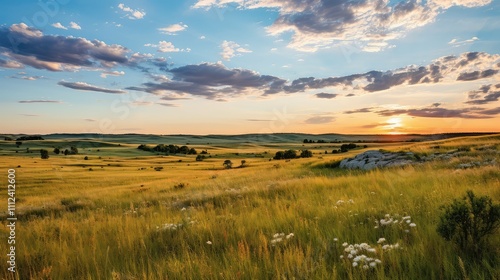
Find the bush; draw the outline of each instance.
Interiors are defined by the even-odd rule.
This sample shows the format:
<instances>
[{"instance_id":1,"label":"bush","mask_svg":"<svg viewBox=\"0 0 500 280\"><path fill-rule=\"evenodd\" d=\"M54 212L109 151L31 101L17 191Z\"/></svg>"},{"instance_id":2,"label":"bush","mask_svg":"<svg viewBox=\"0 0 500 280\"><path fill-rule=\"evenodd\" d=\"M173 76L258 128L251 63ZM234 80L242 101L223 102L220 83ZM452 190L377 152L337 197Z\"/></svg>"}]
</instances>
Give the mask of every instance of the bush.
<instances>
[{"instance_id":1,"label":"bush","mask_svg":"<svg viewBox=\"0 0 500 280\"><path fill-rule=\"evenodd\" d=\"M203 161L206 157L203 155L199 154L198 156L197 154L196 161Z\"/></svg>"},{"instance_id":2,"label":"bush","mask_svg":"<svg viewBox=\"0 0 500 280\"><path fill-rule=\"evenodd\" d=\"M307 150L302 150L300 156L300 157L305 158L311 157L313 156L312 152L306 149Z\"/></svg>"},{"instance_id":3,"label":"bush","mask_svg":"<svg viewBox=\"0 0 500 280\"><path fill-rule=\"evenodd\" d=\"M438 234L445 239L453 242L466 253L470 253L476 256L480 254L482 250L487 249L487 237L495 232L500 226L500 204L493 204L491 198L487 196L477 197L470 189L461 200L455 199L451 204L440 206L445 211L440 217L437 229Z\"/></svg>"},{"instance_id":4,"label":"bush","mask_svg":"<svg viewBox=\"0 0 500 280\"><path fill-rule=\"evenodd\" d=\"M40 150L41 155L41 159L48 159L49 157L49 152L47 150L43 149Z\"/></svg>"},{"instance_id":5,"label":"bush","mask_svg":"<svg viewBox=\"0 0 500 280\"><path fill-rule=\"evenodd\" d=\"M224 167L228 169L232 168L232 164L234 164L230 161L232 160L225 160L223 164Z\"/></svg>"}]
</instances>

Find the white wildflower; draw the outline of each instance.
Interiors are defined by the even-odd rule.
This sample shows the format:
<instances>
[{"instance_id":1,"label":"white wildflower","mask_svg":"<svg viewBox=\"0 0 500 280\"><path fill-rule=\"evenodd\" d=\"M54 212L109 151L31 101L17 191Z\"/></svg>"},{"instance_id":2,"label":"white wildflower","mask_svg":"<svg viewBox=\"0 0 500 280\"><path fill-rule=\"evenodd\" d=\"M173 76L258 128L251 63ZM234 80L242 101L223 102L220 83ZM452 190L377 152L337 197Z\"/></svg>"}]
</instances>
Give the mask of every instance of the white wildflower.
<instances>
[{"instance_id":1,"label":"white wildflower","mask_svg":"<svg viewBox=\"0 0 500 280\"><path fill-rule=\"evenodd\" d=\"M376 242L379 244L384 243L382 242L386 242L386 239L384 238L378 238L380 239Z\"/></svg>"},{"instance_id":2,"label":"white wildflower","mask_svg":"<svg viewBox=\"0 0 500 280\"><path fill-rule=\"evenodd\" d=\"M293 237L294 235L295 234L291 233L287 235L286 238L287 239L289 239Z\"/></svg>"},{"instance_id":3,"label":"white wildflower","mask_svg":"<svg viewBox=\"0 0 500 280\"><path fill-rule=\"evenodd\" d=\"M410 223L410 225L408 226L412 227L416 227L416 224L414 223Z\"/></svg>"},{"instance_id":4,"label":"white wildflower","mask_svg":"<svg viewBox=\"0 0 500 280\"><path fill-rule=\"evenodd\" d=\"M357 262L353 262L352 265L353 267L357 267L358 265L358 263Z\"/></svg>"},{"instance_id":5,"label":"white wildflower","mask_svg":"<svg viewBox=\"0 0 500 280\"><path fill-rule=\"evenodd\" d=\"M370 262L370 264L369 265L373 268L375 268L377 264L375 261L374 262Z\"/></svg>"},{"instance_id":6,"label":"white wildflower","mask_svg":"<svg viewBox=\"0 0 500 280\"><path fill-rule=\"evenodd\" d=\"M212 242L211 241L207 241L206 244L211 245L212 245Z\"/></svg>"},{"instance_id":7,"label":"white wildflower","mask_svg":"<svg viewBox=\"0 0 500 280\"><path fill-rule=\"evenodd\" d=\"M369 267L368 265L363 265L363 269L367 270Z\"/></svg>"}]
</instances>

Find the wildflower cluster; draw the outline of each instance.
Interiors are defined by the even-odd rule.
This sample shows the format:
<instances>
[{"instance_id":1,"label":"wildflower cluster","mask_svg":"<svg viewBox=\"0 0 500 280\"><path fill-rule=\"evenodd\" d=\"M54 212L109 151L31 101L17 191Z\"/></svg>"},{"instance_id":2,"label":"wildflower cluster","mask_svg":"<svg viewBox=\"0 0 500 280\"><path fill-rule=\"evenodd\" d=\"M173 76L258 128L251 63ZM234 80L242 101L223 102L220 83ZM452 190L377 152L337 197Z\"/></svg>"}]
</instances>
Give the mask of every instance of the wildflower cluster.
<instances>
[{"instance_id":1,"label":"wildflower cluster","mask_svg":"<svg viewBox=\"0 0 500 280\"><path fill-rule=\"evenodd\" d=\"M401 248L398 242L394 244L386 244L382 245L382 250L385 251L389 251L394 249L398 249ZM378 238L380 239L377 242L378 244L382 244L386 242L386 239L384 238Z\"/></svg>"},{"instance_id":2,"label":"wildflower cluster","mask_svg":"<svg viewBox=\"0 0 500 280\"><path fill-rule=\"evenodd\" d=\"M343 205L347 203L350 204L354 204L354 201L351 199L350 199L347 201L345 201L341 199L342 200L338 200L336 203L337 206L339 206Z\"/></svg>"},{"instance_id":3,"label":"wildflower cluster","mask_svg":"<svg viewBox=\"0 0 500 280\"><path fill-rule=\"evenodd\" d=\"M375 220L375 224L377 224L373 227L376 229L380 227L387 227L393 225L399 225L407 234L410 230L410 228L412 228L416 227L416 224L411 221L411 216L405 216L400 219L398 219L398 215L391 216L390 214L386 214L385 217L379 220Z\"/></svg>"},{"instance_id":4,"label":"wildflower cluster","mask_svg":"<svg viewBox=\"0 0 500 280\"><path fill-rule=\"evenodd\" d=\"M276 233L275 235L274 233L272 240L270 242L272 246L274 246L278 243L280 243L293 237L295 235L292 233L287 234L289 235L285 235L285 233Z\"/></svg>"},{"instance_id":5,"label":"wildflower cluster","mask_svg":"<svg viewBox=\"0 0 500 280\"><path fill-rule=\"evenodd\" d=\"M183 225L184 224L179 224L167 223L156 227L157 230L160 231L174 231L182 227Z\"/></svg>"},{"instance_id":6,"label":"wildflower cluster","mask_svg":"<svg viewBox=\"0 0 500 280\"><path fill-rule=\"evenodd\" d=\"M382 263L381 259L375 258L377 252L375 248L371 247L368 243L354 244L349 244L346 242L341 245L344 247L343 254L340 258L352 263L352 267L358 267L366 270L370 268L372 269L376 268L378 264Z\"/></svg>"}]
</instances>

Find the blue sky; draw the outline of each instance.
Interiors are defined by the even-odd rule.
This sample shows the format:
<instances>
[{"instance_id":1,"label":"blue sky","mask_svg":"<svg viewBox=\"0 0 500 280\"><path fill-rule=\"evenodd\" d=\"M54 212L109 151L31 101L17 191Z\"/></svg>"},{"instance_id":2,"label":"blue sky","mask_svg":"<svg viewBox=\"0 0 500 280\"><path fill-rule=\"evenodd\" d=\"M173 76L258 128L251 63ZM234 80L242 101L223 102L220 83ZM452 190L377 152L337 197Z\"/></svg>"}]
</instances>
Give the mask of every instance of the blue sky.
<instances>
[{"instance_id":1,"label":"blue sky","mask_svg":"<svg viewBox=\"0 0 500 280\"><path fill-rule=\"evenodd\" d=\"M68 0L10 1L0 3L0 113L2 133L52 133L61 132L84 133L225 134L287 132L322 133L432 133L467 131L497 131L500 118L500 36L500 5L498 1L482 0L406 1L364 0L359 1L293 0L91 1Z\"/></svg>"}]
</instances>

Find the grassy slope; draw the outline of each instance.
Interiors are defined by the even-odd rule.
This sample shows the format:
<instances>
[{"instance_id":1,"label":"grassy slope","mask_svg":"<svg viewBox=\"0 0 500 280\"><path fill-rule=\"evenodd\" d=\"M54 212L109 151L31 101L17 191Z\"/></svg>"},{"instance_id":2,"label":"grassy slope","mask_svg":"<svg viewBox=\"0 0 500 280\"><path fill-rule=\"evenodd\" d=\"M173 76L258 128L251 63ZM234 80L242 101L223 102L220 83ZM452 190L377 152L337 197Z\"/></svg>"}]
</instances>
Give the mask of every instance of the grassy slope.
<instances>
[{"instance_id":1,"label":"grassy slope","mask_svg":"<svg viewBox=\"0 0 500 280\"><path fill-rule=\"evenodd\" d=\"M471 260L464 256L465 268L461 270L457 251L435 233L440 205L462 195L468 189L500 201L500 172L498 165L456 171L457 164L496 158L499 162L500 136L480 136L420 143L369 144L369 149L408 150L420 153L445 152L466 146L472 148L467 156L454 159L450 162L438 161L411 167L362 172L324 168L322 164L360 153L362 149L339 155L318 155L331 144L306 144L317 153L314 158L285 161L268 161L277 149L302 148L302 144L229 143L193 144L197 150L208 148L212 158L197 163L192 156L160 156L136 150L136 144L121 144L106 140L100 147L80 148L81 154L72 156L51 155L50 160L40 160L38 154L13 153L13 147L1 147L0 170L16 167L17 180L18 244L17 248L19 272L17 279L83 279L301 279L452 279L468 277L472 279L499 279L500 237L492 238L492 252L482 260ZM366 242L377 248L377 257L383 261L375 270L354 269L350 262L340 258L343 242L354 243ZM417 225L407 233L399 226L374 229L375 221L386 215L409 215ZM381 237L401 245L402 249L384 252L376 242ZM30 143L31 149L67 144L64 138ZM237 167L243 158L248 162L248 167L223 170L223 159L231 159ZM272 245L273 235L281 232L295 236ZM161 230L165 224L183 224L176 230ZM6 242L0 242L0 252L7 252ZM1 228L0 237L6 241L6 227ZM189 184L183 188L173 188L180 183ZM142 143L141 139L132 139L129 143ZM486 146L493 147L496 151L481 149ZM0 274L9 279L4 269ZM82 160L86 154L91 160ZM161 166L163 171L154 171Z\"/></svg>"}]
</instances>

